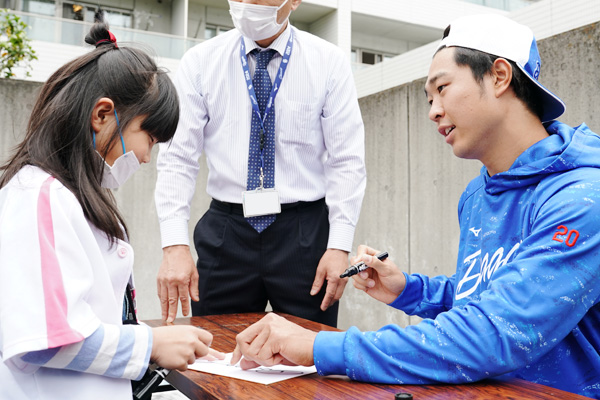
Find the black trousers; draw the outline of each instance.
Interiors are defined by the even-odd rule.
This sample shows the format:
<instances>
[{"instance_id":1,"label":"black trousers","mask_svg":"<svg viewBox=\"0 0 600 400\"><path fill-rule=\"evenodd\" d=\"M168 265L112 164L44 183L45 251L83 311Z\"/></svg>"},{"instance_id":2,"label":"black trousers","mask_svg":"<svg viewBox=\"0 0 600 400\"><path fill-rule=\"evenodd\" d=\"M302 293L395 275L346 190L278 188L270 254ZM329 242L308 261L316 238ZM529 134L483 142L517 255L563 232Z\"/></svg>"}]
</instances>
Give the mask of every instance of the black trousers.
<instances>
[{"instance_id":1,"label":"black trousers","mask_svg":"<svg viewBox=\"0 0 600 400\"><path fill-rule=\"evenodd\" d=\"M326 281L318 294L311 297L310 292L318 264L326 249L329 231L328 209L323 199L313 202L303 202L282 205L282 211L271 225L259 234L244 218L241 205L213 200L209 209L195 226L194 241L198 257L199 288L200 302L192 302L193 316L264 311L268 300L274 311L286 313L332 326L337 326L338 303L334 304L324 312L319 309L326 290Z\"/></svg>"}]
</instances>

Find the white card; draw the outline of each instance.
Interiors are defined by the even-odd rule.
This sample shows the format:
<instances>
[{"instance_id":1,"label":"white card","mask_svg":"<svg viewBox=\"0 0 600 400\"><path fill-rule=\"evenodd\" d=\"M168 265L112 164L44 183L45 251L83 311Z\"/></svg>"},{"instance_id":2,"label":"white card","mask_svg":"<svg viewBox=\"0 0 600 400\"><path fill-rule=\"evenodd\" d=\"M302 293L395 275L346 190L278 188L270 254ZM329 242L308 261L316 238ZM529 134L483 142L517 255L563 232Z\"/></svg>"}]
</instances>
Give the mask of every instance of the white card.
<instances>
[{"instance_id":1,"label":"white card","mask_svg":"<svg viewBox=\"0 0 600 400\"><path fill-rule=\"evenodd\" d=\"M225 360L220 360L210 361L201 359L197 359L195 363L188 366L190 369L253 382L261 383L266 385L284 380L314 373L316 373L316 367L291 366L277 365L270 367L259 367L248 370L242 370L238 364L234 365L230 365L232 353L227 353Z\"/></svg>"},{"instance_id":2,"label":"white card","mask_svg":"<svg viewBox=\"0 0 600 400\"><path fill-rule=\"evenodd\" d=\"M281 212L281 208L278 191L272 187L267 189L257 189L255 190L242 192L242 200L244 215L244 217L263 216L261 215L277 214Z\"/></svg>"}]
</instances>

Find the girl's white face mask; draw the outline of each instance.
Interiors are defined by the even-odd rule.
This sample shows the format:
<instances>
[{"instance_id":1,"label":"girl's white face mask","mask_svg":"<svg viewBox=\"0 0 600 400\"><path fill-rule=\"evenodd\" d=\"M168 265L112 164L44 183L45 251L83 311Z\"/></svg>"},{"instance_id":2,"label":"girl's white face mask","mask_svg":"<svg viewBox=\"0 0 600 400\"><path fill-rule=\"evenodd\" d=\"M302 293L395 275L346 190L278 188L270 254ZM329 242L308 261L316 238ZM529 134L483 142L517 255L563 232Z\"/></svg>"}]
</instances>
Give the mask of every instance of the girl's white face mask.
<instances>
[{"instance_id":1,"label":"girl's white face mask","mask_svg":"<svg viewBox=\"0 0 600 400\"><path fill-rule=\"evenodd\" d=\"M102 188L115 189L122 185L137 171L140 166L139 161L133 151L131 151L118 157L115 161L112 166L108 165L104 160L104 166L103 175L101 183Z\"/></svg>"},{"instance_id":2,"label":"girl's white face mask","mask_svg":"<svg viewBox=\"0 0 600 400\"><path fill-rule=\"evenodd\" d=\"M289 0L287 0L278 7L244 3L228 0L230 7L230 12L234 25L241 33L244 36L255 41L267 39L276 35L282 28L289 19L289 14L281 24L277 23L277 15L279 10L286 5Z\"/></svg>"},{"instance_id":3,"label":"girl's white face mask","mask_svg":"<svg viewBox=\"0 0 600 400\"><path fill-rule=\"evenodd\" d=\"M103 173L101 184L102 187L110 189L116 189L126 182L140 167L140 162L133 151L127 152L126 151L118 117L115 109L115 115L120 136L122 146L124 154L118 157L111 167L100 154L101 153L96 152L103 160L104 164ZM94 134L94 148L95 146L95 132Z\"/></svg>"}]
</instances>

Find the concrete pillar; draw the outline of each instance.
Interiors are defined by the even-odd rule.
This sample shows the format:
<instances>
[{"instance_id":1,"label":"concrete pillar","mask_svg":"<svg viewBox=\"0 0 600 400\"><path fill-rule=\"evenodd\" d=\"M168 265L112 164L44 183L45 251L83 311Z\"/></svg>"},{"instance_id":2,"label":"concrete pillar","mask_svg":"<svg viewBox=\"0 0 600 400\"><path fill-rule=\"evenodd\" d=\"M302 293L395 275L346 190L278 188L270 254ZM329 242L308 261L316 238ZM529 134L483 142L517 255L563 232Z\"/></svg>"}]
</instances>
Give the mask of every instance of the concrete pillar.
<instances>
[{"instance_id":1,"label":"concrete pillar","mask_svg":"<svg viewBox=\"0 0 600 400\"><path fill-rule=\"evenodd\" d=\"M313 23L309 27L309 31L314 34L330 42L335 44L343 50L349 57L351 50L351 20L352 0L344 0L338 2L337 10L330 13Z\"/></svg>"},{"instance_id":2,"label":"concrete pillar","mask_svg":"<svg viewBox=\"0 0 600 400\"><path fill-rule=\"evenodd\" d=\"M345 52L348 57L350 57L352 42L352 0L343 0L338 2L337 19L337 45Z\"/></svg>"},{"instance_id":3,"label":"concrete pillar","mask_svg":"<svg viewBox=\"0 0 600 400\"><path fill-rule=\"evenodd\" d=\"M188 27L188 0L173 0L172 4L171 17L171 34L181 36L187 37Z\"/></svg>"}]
</instances>

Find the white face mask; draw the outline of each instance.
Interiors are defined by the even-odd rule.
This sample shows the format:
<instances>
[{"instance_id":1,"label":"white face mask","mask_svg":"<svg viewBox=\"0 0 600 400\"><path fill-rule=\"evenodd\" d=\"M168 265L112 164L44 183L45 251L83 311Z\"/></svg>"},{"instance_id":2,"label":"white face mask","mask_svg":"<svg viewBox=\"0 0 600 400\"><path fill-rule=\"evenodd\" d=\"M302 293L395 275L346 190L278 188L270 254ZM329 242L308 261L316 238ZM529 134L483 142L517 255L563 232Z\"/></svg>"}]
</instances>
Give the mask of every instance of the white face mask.
<instances>
[{"instance_id":1,"label":"white face mask","mask_svg":"<svg viewBox=\"0 0 600 400\"><path fill-rule=\"evenodd\" d=\"M115 109L114 111L118 129L124 154L118 157L111 167L97 151L95 152L101 157L104 162L103 175L101 183L102 188L115 189L119 187L123 184L137 171L140 166L140 162L133 151L126 152L123 138L118 117ZM94 149L95 147L95 131L94 133Z\"/></svg>"},{"instance_id":2,"label":"white face mask","mask_svg":"<svg viewBox=\"0 0 600 400\"><path fill-rule=\"evenodd\" d=\"M118 157L114 162L112 167L104 161L104 167L101 185L103 188L115 189L122 185L137 171L140 166L139 161L133 151L131 151Z\"/></svg>"},{"instance_id":3,"label":"white face mask","mask_svg":"<svg viewBox=\"0 0 600 400\"><path fill-rule=\"evenodd\" d=\"M267 39L276 35L282 28L288 20L289 14L281 24L277 23L277 17L278 11L290 0L286 0L281 6L268 6L243 3L229 0L230 12L234 25L241 33L244 36L255 41Z\"/></svg>"}]
</instances>

